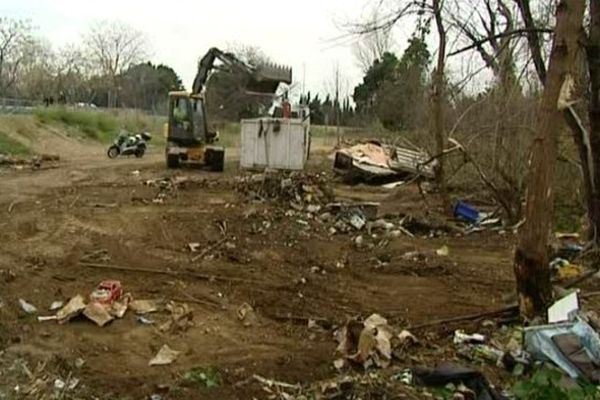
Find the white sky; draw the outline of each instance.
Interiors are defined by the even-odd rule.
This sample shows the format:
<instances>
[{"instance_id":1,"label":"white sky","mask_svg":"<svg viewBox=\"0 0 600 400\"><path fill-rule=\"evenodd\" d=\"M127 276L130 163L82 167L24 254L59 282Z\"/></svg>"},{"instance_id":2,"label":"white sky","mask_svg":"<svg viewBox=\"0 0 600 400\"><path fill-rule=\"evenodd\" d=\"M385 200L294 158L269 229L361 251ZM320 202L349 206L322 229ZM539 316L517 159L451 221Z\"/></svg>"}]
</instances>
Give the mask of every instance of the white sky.
<instances>
[{"instance_id":1,"label":"white sky","mask_svg":"<svg viewBox=\"0 0 600 400\"><path fill-rule=\"evenodd\" d=\"M93 21L109 19L118 19L145 33L152 48L151 61L155 63L164 63L174 68L188 89L195 74L197 59L213 46L224 48L232 42L258 46L277 63L289 65L293 68L295 82L301 87L303 71L305 65L306 89L315 92L323 92L328 81L332 81L334 66L339 62L340 69L348 84L350 95L354 86L360 82L362 74L355 62L350 45L333 46L328 40L344 33L338 24L357 19L367 14L374 0L305 0L301 2L266 0L180 0L171 1L105 0L95 1L73 0L5 0L0 3L0 16L30 19L38 29L38 33L59 46L80 41L80 36ZM396 37L396 42L403 43L403 38Z\"/></svg>"}]
</instances>

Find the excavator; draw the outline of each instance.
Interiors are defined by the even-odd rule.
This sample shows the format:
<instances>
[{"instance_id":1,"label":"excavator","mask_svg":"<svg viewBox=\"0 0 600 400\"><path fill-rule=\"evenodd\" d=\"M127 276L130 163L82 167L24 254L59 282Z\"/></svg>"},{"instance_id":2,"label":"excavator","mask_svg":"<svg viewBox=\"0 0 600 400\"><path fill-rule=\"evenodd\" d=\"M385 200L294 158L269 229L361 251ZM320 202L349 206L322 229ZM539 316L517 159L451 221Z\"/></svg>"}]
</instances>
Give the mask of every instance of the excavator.
<instances>
[{"instance_id":1,"label":"excavator","mask_svg":"<svg viewBox=\"0 0 600 400\"><path fill-rule=\"evenodd\" d=\"M261 95L274 95L280 83L290 84L292 80L292 68L268 64L250 66L231 53L221 51L217 48L212 48L199 60L197 73L194 80L191 92L179 91L170 92L168 96L169 111L166 132L167 141L166 148L166 163L168 168L178 168L183 162L201 163L215 171L224 171L225 149L216 145L218 134L208 129L204 93L211 74L214 69L241 74L245 80L245 88L247 93ZM220 64L216 65L219 60Z\"/></svg>"}]
</instances>

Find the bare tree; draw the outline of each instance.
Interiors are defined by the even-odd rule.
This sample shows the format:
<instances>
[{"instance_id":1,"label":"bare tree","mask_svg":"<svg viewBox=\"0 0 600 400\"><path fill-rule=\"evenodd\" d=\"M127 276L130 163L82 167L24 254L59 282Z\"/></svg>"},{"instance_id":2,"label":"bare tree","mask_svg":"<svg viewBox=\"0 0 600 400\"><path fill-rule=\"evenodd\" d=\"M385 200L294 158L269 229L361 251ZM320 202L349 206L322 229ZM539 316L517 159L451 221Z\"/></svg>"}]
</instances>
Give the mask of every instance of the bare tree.
<instances>
[{"instance_id":1,"label":"bare tree","mask_svg":"<svg viewBox=\"0 0 600 400\"><path fill-rule=\"evenodd\" d=\"M366 73L373 64L375 60L381 60L384 53L389 52L393 46L392 33L392 26L388 26L366 32L358 36L352 48L353 53L357 63L363 73ZM378 25L379 21L378 10L374 8L367 23L374 26Z\"/></svg>"},{"instance_id":2,"label":"bare tree","mask_svg":"<svg viewBox=\"0 0 600 400\"><path fill-rule=\"evenodd\" d=\"M518 79L515 51L519 38L515 33L516 25L514 6L506 0L486 0L472 4L454 0L455 8L450 17L461 38L466 40L471 48L479 54L485 66L494 73L495 84L488 98L495 108L494 112L495 126L494 135L493 162L494 180L498 181L497 201L501 204L510 223L515 223L521 218L521 196L523 192L522 166L525 155L523 151L518 151L521 147L519 141L520 135L517 128L511 125L511 118L517 113L522 94L522 87Z\"/></svg>"},{"instance_id":3,"label":"bare tree","mask_svg":"<svg viewBox=\"0 0 600 400\"><path fill-rule=\"evenodd\" d=\"M341 142L340 120L341 116L341 108L343 103L349 96L350 85L346 75L344 73L339 64L340 63L335 63L333 67L331 75L328 80L325 81L323 85L326 93L333 96L333 105L332 103L333 111L333 115L326 115L327 125L329 125L333 122L336 126L336 135L338 143Z\"/></svg>"},{"instance_id":4,"label":"bare tree","mask_svg":"<svg viewBox=\"0 0 600 400\"><path fill-rule=\"evenodd\" d=\"M118 76L132 65L142 60L147 54L147 42L143 33L124 23L117 21L102 21L94 24L90 29L85 38L85 43L100 73L108 79L111 89L109 93L109 107L115 107L117 103L117 99L119 86L118 81Z\"/></svg>"},{"instance_id":5,"label":"bare tree","mask_svg":"<svg viewBox=\"0 0 600 400\"><path fill-rule=\"evenodd\" d=\"M532 145L532 153L529 172L526 201L526 220L519 234L517 247L515 253L514 265L521 315L528 319L544 314L552 296L547 245L553 218L554 193L553 186L554 172L558 149L558 137L563 121L563 107L559 106L565 101L559 102L573 70L579 49L578 41L581 34L585 3L580 0L561 0L557 8L555 35L548 68L544 93L538 115L537 133ZM518 0L528 6L529 0Z\"/></svg>"},{"instance_id":6,"label":"bare tree","mask_svg":"<svg viewBox=\"0 0 600 400\"><path fill-rule=\"evenodd\" d=\"M19 69L22 65L23 61L27 56L34 39L32 33L32 29L29 22L0 17L0 96L5 96L13 88L17 81Z\"/></svg>"},{"instance_id":7,"label":"bare tree","mask_svg":"<svg viewBox=\"0 0 600 400\"><path fill-rule=\"evenodd\" d=\"M41 99L52 93L55 89L55 78L56 74L55 63L55 54L50 43L44 40L38 40L25 44L22 52L23 56L18 74L18 81L16 87L19 96L31 99Z\"/></svg>"},{"instance_id":8,"label":"bare tree","mask_svg":"<svg viewBox=\"0 0 600 400\"><path fill-rule=\"evenodd\" d=\"M433 116L432 135L435 139L437 154L442 154L445 149L447 141L447 135L445 131L445 119L444 102L446 94L446 79L445 75L446 63L447 34L443 18L443 4L444 0L431 0L431 11L433 14L439 42L436 67L433 75L432 90L432 110ZM444 162L439 162L436 169L436 179L446 209L450 210L450 202L446 188L446 183L444 173Z\"/></svg>"}]
</instances>

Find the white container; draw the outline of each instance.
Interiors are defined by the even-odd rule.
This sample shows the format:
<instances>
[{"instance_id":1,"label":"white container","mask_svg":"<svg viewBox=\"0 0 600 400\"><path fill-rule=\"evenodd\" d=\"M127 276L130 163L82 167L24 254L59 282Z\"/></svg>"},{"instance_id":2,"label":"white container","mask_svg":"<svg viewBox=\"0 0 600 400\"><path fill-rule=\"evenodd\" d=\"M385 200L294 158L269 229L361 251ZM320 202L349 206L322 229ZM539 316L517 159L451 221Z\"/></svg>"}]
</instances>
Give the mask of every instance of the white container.
<instances>
[{"instance_id":1,"label":"white container","mask_svg":"<svg viewBox=\"0 0 600 400\"><path fill-rule=\"evenodd\" d=\"M261 169L268 168L284 170L300 170L304 169L308 156L310 144L310 122L299 119L259 118L257 119L245 119L241 121L241 167L245 169Z\"/></svg>"}]
</instances>

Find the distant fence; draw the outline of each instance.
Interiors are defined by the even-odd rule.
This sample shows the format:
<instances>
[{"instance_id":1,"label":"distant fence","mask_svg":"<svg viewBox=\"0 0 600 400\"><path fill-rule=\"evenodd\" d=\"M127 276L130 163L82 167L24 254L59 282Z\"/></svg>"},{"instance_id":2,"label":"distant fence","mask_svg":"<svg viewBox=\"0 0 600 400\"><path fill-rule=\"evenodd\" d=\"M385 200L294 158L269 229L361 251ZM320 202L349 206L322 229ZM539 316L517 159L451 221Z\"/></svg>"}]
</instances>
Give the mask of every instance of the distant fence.
<instances>
[{"instance_id":1,"label":"distant fence","mask_svg":"<svg viewBox=\"0 0 600 400\"><path fill-rule=\"evenodd\" d=\"M41 102L37 101L22 99L10 98L0 97L0 113L28 113L33 111L34 109L42 104Z\"/></svg>"},{"instance_id":2,"label":"distant fence","mask_svg":"<svg viewBox=\"0 0 600 400\"><path fill-rule=\"evenodd\" d=\"M40 101L14 98L0 97L0 114L32 113L37 108L46 106L44 102ZM167 116L166 110L161 109L153 110L146 110L126 107L120 108L112 108L98 107L89 103L75 103L73 104L67 104L66 107L73 109L81 109L91 111L119 113L126 112L134 112L141 113L152 116Z\"/></svg>"}]
</instances>

